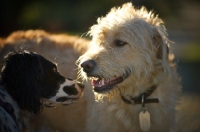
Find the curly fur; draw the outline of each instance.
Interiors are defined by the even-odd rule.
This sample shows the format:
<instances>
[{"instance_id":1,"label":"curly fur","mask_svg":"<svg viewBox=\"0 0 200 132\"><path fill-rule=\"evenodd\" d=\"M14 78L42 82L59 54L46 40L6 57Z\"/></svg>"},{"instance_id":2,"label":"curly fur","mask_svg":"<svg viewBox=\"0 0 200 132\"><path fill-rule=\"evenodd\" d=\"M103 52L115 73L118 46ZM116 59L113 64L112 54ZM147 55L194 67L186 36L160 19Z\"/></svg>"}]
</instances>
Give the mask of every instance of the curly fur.
<instances>
[{"instance_id":1,"label":"curly fur","mask_svg":"<svg viewBox=\"0 0 200 132\"><path fill-rule=\"evenodd\" d=\"M77 62L79 64L80 72L80 76L86 79L91 79L96 78L110 80L116 77L120 76L124 78L123 82L114 85L113 88L102 88L102 92L96 92L95 94L98 100L88 112L87 127L87 132L93 132L116 131L114 132L135 131L139 132L141 131L138 117L141 110L141 105L135 104L130 105L122 101L121 96L122 96L129 100L138 96L146 91L152 86L157 85L157 89L151 94L149 98L158 98L160 102L158 103L146 104L146 108L150 112L151 118L151 126L150 131L154 132L157 131L169 131L174 130L175 118L175 114L176 112L175 107L177 104L181 90L180 82L180 78L176 71L175 63L173 63L173 54L170 52L169 47L171 42L168 40L166 30L164 26L164 22L153 13L147 11L145 7L138 9L134 8L131 3L127 3L121 6L123 7L114 8L104 17L98 18L97 23L91 27L89 34L92 36L91 47L86 53L81 56ZM103 101L99 101L100 98Z\"/></svg>"},{"instance_id":2,"label":"curly fur","mask_svg":"<svg viewBox=\"0 0 200 132\"><path fill-rule=\"evenodd\" d=\"M43 71L42 67L38 66L40 63L38 59L36 54L23 53L11 52L6 56L4 61L3 66L1 73L1 78L2 80L1 85L5 87L5 88L12 97L13 99L17 101L19 108L26 111L29 111L30 113L37 114L42 107L41 96L40 89L43 76L44 76L42 71Z\"/></svg>"}]
</instances>

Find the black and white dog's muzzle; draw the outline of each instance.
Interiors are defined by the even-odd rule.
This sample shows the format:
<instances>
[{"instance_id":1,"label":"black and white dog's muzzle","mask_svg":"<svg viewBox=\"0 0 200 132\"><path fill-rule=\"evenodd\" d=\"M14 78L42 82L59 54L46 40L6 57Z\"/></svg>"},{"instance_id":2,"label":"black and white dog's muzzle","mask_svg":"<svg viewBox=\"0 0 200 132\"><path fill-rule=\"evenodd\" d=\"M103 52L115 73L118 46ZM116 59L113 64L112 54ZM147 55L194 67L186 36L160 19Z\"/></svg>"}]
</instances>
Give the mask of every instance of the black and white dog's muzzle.
<instances>
[{"instance_id":1,"label":"black and white dog's muzzle","mask_svg":"<svg viewBox=\"0 0 200 132\"><path fill-rule=\"evenodd\" d=\"M44 99L43 97L43 102L44 106L51 107L57 106L55 105L57 104L67 105L71 104L81 97L83 94L84 85L79 82L75 81L76 80L66 79L64 83L61 84L55 96L52 97L48 99Z\"/></svg>"}]
</instances>

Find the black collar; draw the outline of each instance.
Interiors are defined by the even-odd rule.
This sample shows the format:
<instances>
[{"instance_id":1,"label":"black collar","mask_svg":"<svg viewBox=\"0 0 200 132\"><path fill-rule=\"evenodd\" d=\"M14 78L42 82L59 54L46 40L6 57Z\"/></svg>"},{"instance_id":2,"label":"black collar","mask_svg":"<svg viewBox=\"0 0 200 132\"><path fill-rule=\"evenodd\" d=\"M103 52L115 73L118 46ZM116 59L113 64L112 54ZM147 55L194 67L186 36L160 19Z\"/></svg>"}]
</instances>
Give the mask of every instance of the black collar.
<instances>
[{"instance_id":1,"label":"black collar","mask_svg":"<svg viewBox=\"0 0 200 132\"><path fill-rule=\"evenodd\" d=\"M121 95L122 100L126 103L128 104L132 104L133 101L135 105L136 104L143 104L143 105L147 103L159 103L159 100L156 98L147 99L153 92L157 87L157 85L153 85L153 86L148 89L148 90L136 97L132 98L131 99L131 100L126 99L125 97Z\"/></svg>"}]
</instances>

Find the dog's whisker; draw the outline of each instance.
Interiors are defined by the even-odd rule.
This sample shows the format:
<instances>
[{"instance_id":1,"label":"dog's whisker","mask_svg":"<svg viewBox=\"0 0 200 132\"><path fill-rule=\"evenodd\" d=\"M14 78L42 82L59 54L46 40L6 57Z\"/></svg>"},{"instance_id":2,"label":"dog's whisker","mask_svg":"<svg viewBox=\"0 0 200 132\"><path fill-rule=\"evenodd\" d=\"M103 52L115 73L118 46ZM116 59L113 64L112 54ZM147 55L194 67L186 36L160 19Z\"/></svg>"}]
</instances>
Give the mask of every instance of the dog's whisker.
<instances>
[{"instance_id":1,"label":"dog's whisker","mask_svg":"<svg viewBox=\"0 0 200 132\"><path fill-rule=\"evenodd\" d=\"M79 73L79 69L78 68L74 68L73 71L78 71Z\"/></svg>"},{"instance_id":2,"label":"dog's whisker","mask_svg":"<svg viewBox=\"0 0 200 132\"><path fill-rule=\"evenodd\" d=\"M79 74L77 77L77 80L81 79L83 77Z\"/></svg>"},{"instance_id":3,"label":"dog's whisker","mask_svg":"<svg viewBox=\"0 0 200 132\"><path fill-rule=\"evenodd\" d=\"M80 37L81 39L85 34L87 37L88 32L84 32L86 33L82 33Z\"/></svg>"},{"instance_id":4,"label":"dog's whisker","mask_svg":"<svg viewBox=\"0 0 200 132\"><path fill-rule=\"evenodd\" d=\"M53 59L55 60L59 57L57 56Z\"/></svg>"}]
</instances>

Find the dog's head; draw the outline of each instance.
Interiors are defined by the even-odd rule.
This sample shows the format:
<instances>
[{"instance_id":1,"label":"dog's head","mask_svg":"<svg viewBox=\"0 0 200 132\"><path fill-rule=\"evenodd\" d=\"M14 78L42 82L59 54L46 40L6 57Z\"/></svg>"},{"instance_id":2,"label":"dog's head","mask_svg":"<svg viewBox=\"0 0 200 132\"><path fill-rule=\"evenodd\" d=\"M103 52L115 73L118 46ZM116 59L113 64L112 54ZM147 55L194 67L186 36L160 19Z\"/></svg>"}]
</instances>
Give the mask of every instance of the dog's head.
<instances>
[{"instance_id":1,"label":"dog's head","mask_svg":"<svg viewBox=\"0 0 200 132\"><path fill-rule=\"evenodd\" d=\"M38 54L32 52L24 51L19 52L12 52L7 55L2 66L1 73L1 83L12 97L18 104L22 110L27 110L32 113L37 113L41 109L42 105L49 106L53 106L56 104L70 104L82 96L83 88L84 88L83 84L71 79L63 77L57 70L57 66L53 63L42 56Z\"/></svg>"},{"instance_id":2,"label":"dog's head","mask_svg":"<svg viewBox=\"0 0 200 132\"><path fill-rule=\"evenodd\" d=\"M134 9L131 3L128 3L118 8L114 8L104 17L98 19L97 24L91 27L89 34L92 36L91 47L86 53L79 58L77 62L81 71L81 76L84 78L88 78L92 80L92 84L94 87L94 91L101 93L114 93L114 88L121 92L125 94L131 94L136 95L145 91L145 89L151 87L159 82L159 74L164 71L168 74L167 72L169 68L168 57L168 46L169 42L166 36L165 28L163 25L163 21L156 16L152 12L148 12L143 6L141 9ZM134 87L140 88L137 91Z\"/></svg>"}]
</instances>

